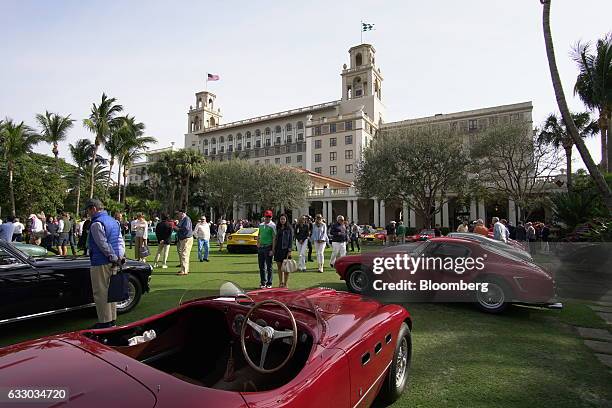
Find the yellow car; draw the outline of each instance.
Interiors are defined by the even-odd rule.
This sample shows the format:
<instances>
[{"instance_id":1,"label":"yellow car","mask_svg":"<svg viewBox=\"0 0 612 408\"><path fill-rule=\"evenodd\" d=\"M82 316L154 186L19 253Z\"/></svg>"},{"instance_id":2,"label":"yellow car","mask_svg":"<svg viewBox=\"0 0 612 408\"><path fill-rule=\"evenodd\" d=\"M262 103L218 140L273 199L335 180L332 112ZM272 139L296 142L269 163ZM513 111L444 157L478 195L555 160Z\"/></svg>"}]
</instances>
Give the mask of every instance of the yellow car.
<instances>
[{"instance_id":1,"label":"yellow car","mask_svg":"<svg viewBox=\"0 0 612 408\"><path fill-rule=\"evenodd\" d=\"M248 251L257 252L257 242L259 230L258 228L242 228L235 233L228 235L226 247L228 252Z\"/></svg>"},{"instance_id":2,"label":"yellow car","mask_svg":"<svg viewBox=\"0 0 612 408\"><path fill-rule=\"evenodd\" d=\"M383 228L374 228L369 225L361 226L361 237L362 242L367 243L378 243L385 242L386 238L386 230Z\"/></svg>"}]
</instances>

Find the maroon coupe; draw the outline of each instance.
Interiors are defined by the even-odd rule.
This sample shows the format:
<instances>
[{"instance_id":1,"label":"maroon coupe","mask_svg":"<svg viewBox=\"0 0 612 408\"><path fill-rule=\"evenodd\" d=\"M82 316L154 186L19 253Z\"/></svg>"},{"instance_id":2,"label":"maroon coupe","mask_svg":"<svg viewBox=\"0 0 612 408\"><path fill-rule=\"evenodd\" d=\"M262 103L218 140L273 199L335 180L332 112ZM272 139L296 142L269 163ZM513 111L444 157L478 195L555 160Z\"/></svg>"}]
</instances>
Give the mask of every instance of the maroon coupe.
<instances>
[{"instance_id":1,"label":"maroon coupe","mask_svg":"<svg viewBox=\"0 0 612 408\"><path fill-rule=\"evenodd\" d=\"M554 279L550 274L537 264L491 245L470 239L439 237L424 242L389 247L379 251L347 256L338 259L334 266L338 274L351 292L372 295L380 294L381 298L394 301L432 300L447 301L473 301L484 311L492 313L501 313L510 303L521 303L560 309L563 305L556 300ZM411 274L393 267L377 274L374 268L377 261L405 256L408 260L420 258L434 260L424 267L424 261ZM443 260L451 265L458 265L459 259L464 266L466 258L478 261L472 270L462 270L442 268L435 260ZM425 281L424 290L419 292L419 286L411 292L406 284L411 279L417 284ZM471 282L475 289L452 291L456 287L467 287ZM401 293L400 297L388 297L390 292ZM404 292L397 292L396 287L400 287ZM394 283L404 283L403 288Z\"/></svg>"},{"instance_id":2,"label":"maroon coupe","mask_svg":"<svg viewBox=\"0 0 612 408\"><path fill-rule=\"evenodd\" d=\"M286 289L260 290L245 293L232 283L226 282L215 296L185 301L178 307L161 314L122 327L67 333L19 344L0 349L0 402L14 402L16 406L137 407L343 407L370 406L377 396L388 403L398 398L407 386L412 349L411 336L412 319L402 306L387 305L355 295L322 288L292 291ZM39 388L63 390L53 395L41 394Z\"/></svg>"}]
</instances>

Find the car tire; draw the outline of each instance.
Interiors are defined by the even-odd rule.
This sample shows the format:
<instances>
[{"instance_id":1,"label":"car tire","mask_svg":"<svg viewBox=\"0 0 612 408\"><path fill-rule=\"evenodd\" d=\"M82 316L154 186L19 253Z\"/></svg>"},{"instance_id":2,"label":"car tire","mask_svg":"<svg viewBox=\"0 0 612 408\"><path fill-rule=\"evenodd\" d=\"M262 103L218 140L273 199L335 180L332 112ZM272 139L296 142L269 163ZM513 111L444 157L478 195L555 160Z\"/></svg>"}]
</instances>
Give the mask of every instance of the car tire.
<instances>
[{"instance_id":1,"label":"car tire","mask_svg":"<svg viewBox=\"0 0 612 408\"><path fill-rule=\"evenodd\" d=\"M350 268L347 275L346 282L347 287L350 292L358 294L362 294L367 288L369 279L367 274L364 270L362 265L358 265Z\"/></svg>"},{"instance_id":2,"label":"car tire","mask_svg":"<svg viewBox=\"0 0 612 408\"><path fill-rule=\"evenodd\" d=\"M129 292L129 298L125 301L116 303L117 310L117 314L122 314L130 312L139 302L142 295L142 286L140 282L137 277L132 274L129 274L128 284Z\"/></svg>"},{"instance_id":3,"label":"car tire","mask_svg":"<svg viewBox=\"0 0 612 408\"><path fill-rule=\"evenodd\" d=\"M404 322L400 327L391 364L384 382L379 393L378 397L384 404L390 404L394 402L402 395L408 384L409 375L411 360L412 345L411 340L411 333L408 325Z\"/></svg>"},{"instance_id":4,"label":"car tire","mask_svg":"<svg viewBox=\"0 0 612 408\"><path fill-rule=\"evenodd\" d=\"M482 311L487 313L496 314L503 313L510 304L512 293L508 286L501 280L496 278L486 277L478 281L478 283L488 283L488 291L484 293L478 290L475 295L475 301L478 308Z\"/></svg>"}]
</instances>

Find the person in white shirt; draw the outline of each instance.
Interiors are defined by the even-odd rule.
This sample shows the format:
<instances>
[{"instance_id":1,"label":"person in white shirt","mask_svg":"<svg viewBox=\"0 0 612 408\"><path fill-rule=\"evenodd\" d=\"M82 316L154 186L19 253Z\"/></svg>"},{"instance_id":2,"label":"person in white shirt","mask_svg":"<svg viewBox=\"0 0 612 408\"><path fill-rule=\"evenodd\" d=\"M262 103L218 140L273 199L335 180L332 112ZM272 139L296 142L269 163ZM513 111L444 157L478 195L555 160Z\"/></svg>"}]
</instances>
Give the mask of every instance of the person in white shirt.
<instances>
[{"instance_id":1,"label":"person in white shirt","mask_svg":"<svg viewBox=\"0 0 612 408\"><path fill-rule=\"evenodd\" d=\"M223 249L223 246L225 239L227 228L227 224L226 220L221 220L217 230L217 240L219 244L219 249L220 253Z\"/></svg>"},{"instance_id":2,"label":"person in white shirt","mask_svg":"<svg viewBox=\"0 0 612 408\"><path fill-rule=\"evenodd\" d=\"M16 242L22 242L23 240L23 231L26 227L20 222L19 218L15 218L13 225L14 227L12 240Z\"/></svg>"},{"instance_id":3,"label":"person in white shirt","mask_svg":"<svg viewBox=\"0 0 612 408\"><path fill-rule=\"evenodd\" d=\"M31 223L30 230L30 244L39 245L41 244L42 238L44 234L44 228L42 220L37 216L35 214L31 214L29 218Z\"/></svg>"},{"instance_id":4,"label":"person in white shirt","mask_svg":"<svg viewBox=\"0 0 612 408\"><path fill-rule=\"evenodd\" d=\"M142 256L141 251L147 244L148 234L148 224L143 214L139 213L135 223L133 225L133 232L135 232L135 259L136 259L142 262L146 262L146 257Z\"/></svg>"},{"instance_id":5,"label":"person in white shirt","mask_svg":"<svg viewBox=\"0 0 612 408\"><path fill-rule=\"evenodd\" d=\"M500 220L497 216L492 218L492 222L494 225L494 239L502 242L507 243L507 239L509 235L508 231L506 227Z\"/></svg>"},{"instance_id":6,"label":"person in white shirt","mask_svg":"<svg viewBox=\"0 0 612 408\"><path fill-rule=\"evenodd\" d=\"M197 239L198 245L198 258L200 262L209 262L208 256L209 257L210 226L207 222L206 217L202 216L199 221L194 228L193 233L194 237Z\"/></svg>"}]
</instances>

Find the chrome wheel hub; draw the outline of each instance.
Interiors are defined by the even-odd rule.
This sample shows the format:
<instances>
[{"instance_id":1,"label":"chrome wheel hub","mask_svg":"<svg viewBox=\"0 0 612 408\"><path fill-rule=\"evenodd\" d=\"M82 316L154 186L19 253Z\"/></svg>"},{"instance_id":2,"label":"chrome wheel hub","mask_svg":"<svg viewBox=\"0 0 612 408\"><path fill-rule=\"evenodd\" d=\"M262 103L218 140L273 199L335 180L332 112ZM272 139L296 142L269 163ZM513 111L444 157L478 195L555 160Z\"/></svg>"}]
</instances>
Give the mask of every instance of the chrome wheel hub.
<instances>
[{"instance_id":1,"label":"chrome wheel hub","mask_svg":"<svg viewBox=\"0 0 612 408\"><path fill-rule=\"evenodd\" d=\"M132 282L130 280L128 283L128 297L125 301L117 302L116 305L117 309L125 309L129 307L134 300L135 298L136 293L136 289Z\"/></svg>"},{"instance_id":2,"label":"chrome wheel hub","mask_svg":"<svg viewBox=\"0 0 612 408\"><path fill-rule=\"evenodd\" d=\"M408 359L408 345L407 341L404 336L401 340L396 359L396 367L395 382L396 388L400 388L404 380L406 375Z\"/></svg>"},{"instance_id":3,"label":"chrome wheel hub","mask_svg":"<svg viewBox=\"0 0 612 408\"><path fill-rule=\"evenodd\" d=\"M503 290L498 284L488 282L487 292L478 292L477 298L479 303L484 307L493 309L501 306L505 301L505 295Z\"/></svg>"}]
</instances>

